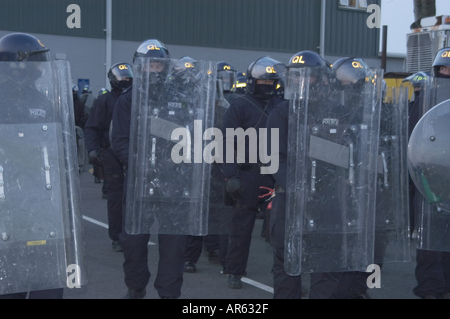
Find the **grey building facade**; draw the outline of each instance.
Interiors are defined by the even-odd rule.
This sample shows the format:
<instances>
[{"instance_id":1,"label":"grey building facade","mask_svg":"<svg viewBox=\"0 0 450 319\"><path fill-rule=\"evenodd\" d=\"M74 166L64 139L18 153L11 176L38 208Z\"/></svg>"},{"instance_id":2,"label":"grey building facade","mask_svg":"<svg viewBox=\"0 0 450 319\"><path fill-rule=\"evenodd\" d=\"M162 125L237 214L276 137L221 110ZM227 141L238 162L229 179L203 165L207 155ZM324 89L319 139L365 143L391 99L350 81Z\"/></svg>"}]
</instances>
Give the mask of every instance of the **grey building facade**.
<instances>
[{"instance_id":1,"label":"grey building facade","mask_svg":"<svg viewBox=\"0 0 450 319\"><path fill-rule=\"evenodd\" d=\"M179 58L186 55L196 59L230 62L238 71L246 72L248 65L261 56L268 56L286 63L293 54L302 50L311 50L320 53L331 63L343 56L356 56L364 58L371 67L381 67L379 40L380 29L367 27L367 23L370 13L366 12L366 6L373 4L380 5L382 0L172 0L110 0L112 25L110 55L112 64L119 62L131 63L134 52L140 43L146 39L157 38L167 45L173 58ZM54 59L67 59L71 65L73 83L77 84L79 79L88 79L95 94L102 87L108 87L106 76L107 68L107 16L108 0L2 0L2 9L0 13L0 37L12 32L26 32L37 36L49 49ZM388 60L386 72L402 71L403 60ZM68 10L70 5L78 5L79 11ZM69 27L71 22L78 22L78 27Z\"/></svg>"}]
</instances>

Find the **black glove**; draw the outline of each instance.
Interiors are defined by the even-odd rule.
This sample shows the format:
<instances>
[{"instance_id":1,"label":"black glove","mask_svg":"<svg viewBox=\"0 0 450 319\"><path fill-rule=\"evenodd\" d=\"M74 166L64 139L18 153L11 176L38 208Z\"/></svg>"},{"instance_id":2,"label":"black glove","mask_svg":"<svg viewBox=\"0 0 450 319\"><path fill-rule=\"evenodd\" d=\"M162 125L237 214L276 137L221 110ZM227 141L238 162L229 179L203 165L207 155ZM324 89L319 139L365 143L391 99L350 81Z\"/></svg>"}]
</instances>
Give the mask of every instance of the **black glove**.
<instances>
[{"instance_id":1,"label":"black glove","mask_svg":"<svg viewBox=\"0 0 450 319\"><path fill-rule=\"evenodd\" d=\"M89 163L100 167L103 166L103 160L99 154L98 154L97 150L93 150L88 153Z\"/></svg>"},{"instance_id":2,"label":"black glove","mask_svg":"<svg viewBox=\"0 0 450 319\"><path fill-rule=\"evenodd\" d=\"M243 195L244 192L242 187L242 183L240 177L235 177L228 179L226 182L226 190L232 197L236 197L238 195Z\"/></svg>"}]
</instances>

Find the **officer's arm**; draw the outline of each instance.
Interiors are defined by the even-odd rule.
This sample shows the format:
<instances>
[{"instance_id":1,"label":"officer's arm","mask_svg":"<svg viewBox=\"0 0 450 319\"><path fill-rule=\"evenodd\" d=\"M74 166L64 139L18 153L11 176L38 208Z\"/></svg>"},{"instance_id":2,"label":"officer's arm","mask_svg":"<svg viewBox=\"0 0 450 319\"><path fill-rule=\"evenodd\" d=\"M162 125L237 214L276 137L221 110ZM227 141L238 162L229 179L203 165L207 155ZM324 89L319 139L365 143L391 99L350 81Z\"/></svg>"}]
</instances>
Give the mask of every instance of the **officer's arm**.
<instances>
[{"instance_id":1,"label":"officer's arm","mask_svg":"<svg viewBox=\"0 0 450 319\"><path fill-rule=\"evenodd\" d=\"M287 158L288 138L288 118L286 113L288 113L288 104L282 103L284 104L279 105L275 110L271 112L267 120L266 125L268 137L267 140L268 142L267 153L273 157L278 156L279 167L276 173L272 174L275 180L275 185L279 185L285 189L286 185ZM276 152L276 148L271 144L272 138L273 130L278 130L279 140L274 142L278 142L278 152Z\"/></svg>"},{"instance_id":2,"label":"officer's arm","mask_svg":"<svg viewBox=\"0 0 450 319\"><path fill-rule=\"evenodd\" d=\"M84 128L85 141L86 145L87 151L90 152L94 150L99 151L101 142L100 139L101 135L102 125L101 121L105 118L106 114L103 113L106 109L106 105L103 104L97 99L92 109Z\"/></svg>"},{"instance_id":3,"label":"officer's arm","mask_svg":"<svg viewBox=\"0 0 450 319\"><path fill-rule=\"evenodd\" d=\"M113 112L113 122L111 134L111 142L112 148L116 156L121 160L124 165L128 165L129 147L130 132L131 110L131 101L124 94L120 96L117 102Z\"/></svg>"},{"instance_id":4,"label":"officer's arm","mask_svg":"<svg viewBox=\"0 0 450 319\"><path fill-rule=\"evenodd\" d=\"M238 166L236 162L235 156L236 144L236 139L232 135L227 139L227 128L235 130L237 128L243 126L240 122L240 118L238 109L234 103L228 109L224 117L224 122L222 127L223 141L223 163L221 166L224 173L226 180L234 176L238 173ZM233 154L227 154L227 140L230 143L234 143ZM227 157L234 159L227 162Z\"/></svg>"}]
</instances>

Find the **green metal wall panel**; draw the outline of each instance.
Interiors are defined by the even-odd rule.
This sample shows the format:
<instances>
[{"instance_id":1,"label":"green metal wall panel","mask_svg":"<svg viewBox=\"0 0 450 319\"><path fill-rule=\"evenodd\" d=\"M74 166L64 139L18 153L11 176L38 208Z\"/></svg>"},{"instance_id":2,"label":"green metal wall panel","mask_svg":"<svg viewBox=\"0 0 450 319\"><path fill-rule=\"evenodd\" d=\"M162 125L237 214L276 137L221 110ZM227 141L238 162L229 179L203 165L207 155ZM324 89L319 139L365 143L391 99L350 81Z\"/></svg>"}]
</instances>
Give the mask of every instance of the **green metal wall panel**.
<instances>
[{"instance_id":1,"label":"green metal wall panel","mask_svg":"<svg viewBox=\"0 0 450 319\"><path fill-rule=\"evenodd\" d=\"M338 0L327 0L326 27L325 54L329 55L346 56L356 56L364 58L371 58L378 57L380 30L375 28L371 29L367 26L367 20L370 14L364 11L338 9ZM381 5L381 0L367 0L368 5L373 4Z\"/></svg>"},{"instance_id":2,"label":"green metal wall panel","mask_svg":"<svg viewBox=\"0 0 450 319\"><path fill-rule=\"evenodd\" d=\"M139 41L149 38L157 38L164 42L183 45L261 50L286 51L305 49L316 49L319 43L320 1L313 0L146 0L114 0L113 11L113 35L113 39Z\"/></svg>"},{"instance_id":3,"label":"green metal wall panel","mask_svg":"<svg viewBox=\"0 0 450 319\"><path fill-rule=\"evenodd\" d=\"M114 40L141 41L150 38L157 38L169 44L251 50L290 52L305 50L318 51L320 39L320 19L321 1L317 0L112 0L113 8L113 26L112 35ZM106 17L106 0L1 0L2 6L0 13L0 30L11 30L25 32L97 38L105 38ZM327 14L325 51L326 55L355 55L363 57L377 57L378 53L380 31L376 29L369 29L366 24L369 13L338 9L338 0L327 0ZM65 23L70 14L65 11L71 3L81 6L81 29L69 29ZM369 4L373 3L380 4L382 0L368 0Z\"/></svg>"}]
</instances>

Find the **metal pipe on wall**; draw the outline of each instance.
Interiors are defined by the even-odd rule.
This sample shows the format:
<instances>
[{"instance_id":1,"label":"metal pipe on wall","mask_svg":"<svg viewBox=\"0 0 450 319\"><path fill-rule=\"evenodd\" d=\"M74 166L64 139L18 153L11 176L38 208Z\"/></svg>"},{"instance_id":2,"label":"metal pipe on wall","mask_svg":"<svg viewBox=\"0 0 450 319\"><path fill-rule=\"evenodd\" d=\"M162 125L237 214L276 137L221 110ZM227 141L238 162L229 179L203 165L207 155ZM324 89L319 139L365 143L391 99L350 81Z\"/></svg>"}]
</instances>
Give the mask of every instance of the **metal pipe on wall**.
<instances>
[{"instance_id":1,"label":"metal pipe on wall","mask_svg":"<svg viewBox=\"0 0 450 319\"><path fill-rule=\"evenodd\" d=\"M321 12L320 31L320 56L325 59L325 36L326 8L326 0L321 0Z\"/></svg>"},{"instance_id":2,"label":"metal pipe on wall","mask_svg":"<svg viewBox=\"0 0 450 319\"><path fill-rule=\"evenodd\" d=\"M106 0L106 30L105 28L106 34L106 64L105 62L106 70L106 83L105 88L109 89L110 90L111 89L109 81L107 74L111 66L112 44L112 0Z\"/></svg>"}]
</instances>

